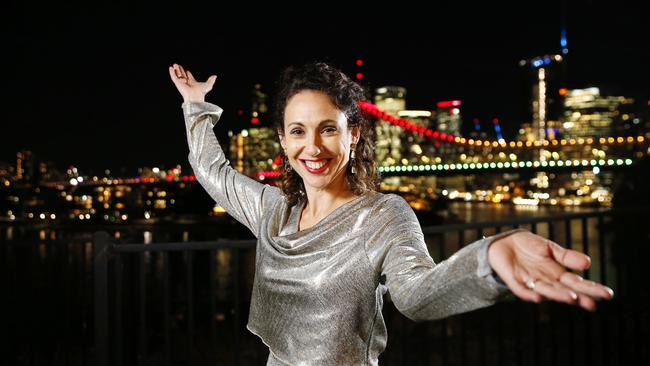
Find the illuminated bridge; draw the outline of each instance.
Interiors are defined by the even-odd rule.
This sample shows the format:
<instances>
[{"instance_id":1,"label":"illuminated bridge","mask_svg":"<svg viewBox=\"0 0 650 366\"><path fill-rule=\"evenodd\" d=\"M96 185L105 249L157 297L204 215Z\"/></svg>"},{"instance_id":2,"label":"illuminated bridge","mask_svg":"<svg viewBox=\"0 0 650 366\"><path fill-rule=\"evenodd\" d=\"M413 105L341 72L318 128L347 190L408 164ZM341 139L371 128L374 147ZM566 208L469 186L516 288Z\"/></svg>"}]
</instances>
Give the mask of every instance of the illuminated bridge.
<instances>
[{"instance_id":1,"label":"illuminated bridge","mask_svg":"<svg viewBox=\"0 0 650 366\"><path fill-rule=\"evenodd\" d=\"M542 171L571 171L597 168L606 170L617 169L631 165L637 160L650 153L650 132L643 136L593 137L529 141L482 140L456 136L421 126L407 119L393 116L377 108L374 104L363 102L360 107L378 122L385 121L419 137L420 144L428 143L435 146L446 145L444 149L437 149L437 156L410 156L407 164L380 166L379 170L383 176L436 175L448 175L494 171L495 173L527 170ZM257 173L257 179L262 180L278 176L281 158L278 154L273 165L275 170Z\"/></svg>"}]
</instances>

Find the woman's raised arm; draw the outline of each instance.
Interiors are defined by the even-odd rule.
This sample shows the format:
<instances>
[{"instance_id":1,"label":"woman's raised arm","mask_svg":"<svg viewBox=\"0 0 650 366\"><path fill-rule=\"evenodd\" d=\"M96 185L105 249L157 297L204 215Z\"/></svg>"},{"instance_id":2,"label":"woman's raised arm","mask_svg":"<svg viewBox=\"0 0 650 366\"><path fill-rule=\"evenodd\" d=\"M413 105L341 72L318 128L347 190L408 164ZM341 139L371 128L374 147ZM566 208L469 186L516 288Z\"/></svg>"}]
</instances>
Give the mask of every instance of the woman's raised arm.
<instances>
[{"instance_id":1,"label":"woman's raised arm","mask_svg":"<svg viewBox=\"0 0 650 366\"><path fill-rule=\"evenodd\" d=\"M248 227L254 235L258 237L259 223L264 211L270 207L275 201L281 198L281 191L276 187L260 183L238 172L232 168L216 138L213 128L221 116L222 108L204 101L205 96L212 88L216 79L214 75L204 82L197 82L191 73L179 65L175 64L169 68L170 76L184 100L183 107L189 150L189 161L199 182L212 198L232 216L238 221Z\"/></svg>"}]
</instances>

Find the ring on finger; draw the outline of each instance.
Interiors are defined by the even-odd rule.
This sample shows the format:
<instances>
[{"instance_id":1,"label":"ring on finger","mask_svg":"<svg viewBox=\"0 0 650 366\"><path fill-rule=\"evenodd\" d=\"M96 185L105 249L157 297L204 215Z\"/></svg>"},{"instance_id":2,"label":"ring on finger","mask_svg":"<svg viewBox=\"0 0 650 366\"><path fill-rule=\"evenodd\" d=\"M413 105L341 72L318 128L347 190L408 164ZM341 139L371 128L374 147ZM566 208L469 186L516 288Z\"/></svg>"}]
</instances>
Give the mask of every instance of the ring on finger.
<instances>
[{"instance_id":1,"label":"ring on finger","mask_svg":"<svg viewBox=\"0 0 650 366\"><path fill-rule=\"evenodd\" d=\"M526 281L525 279L525 284L528 289L534 290L536 286L536 281L538 280L531 279L527 279Z\"/></svg>"}]
</instances>

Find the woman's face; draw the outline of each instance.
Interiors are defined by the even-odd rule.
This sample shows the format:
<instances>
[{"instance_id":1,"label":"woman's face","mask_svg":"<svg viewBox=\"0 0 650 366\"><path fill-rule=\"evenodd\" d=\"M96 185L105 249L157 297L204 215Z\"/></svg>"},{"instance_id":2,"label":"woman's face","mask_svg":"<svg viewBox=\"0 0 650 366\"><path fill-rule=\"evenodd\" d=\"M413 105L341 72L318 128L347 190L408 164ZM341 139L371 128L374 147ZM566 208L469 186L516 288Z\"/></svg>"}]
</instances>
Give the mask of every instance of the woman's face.
<instances>
[{"instance_id":1,"label":"woman's face","mask_svg":"<svg viewBox=\"0 0 650 366\"><path fill-rule=\"evenodd\" d=\"M359 127L348 129L348 122L344 113L336 107L325 93L311 90L304 90L293 96L287 102L284 113L284 136L280 134L281 145L285 151L291 166L302 178L306 189L310 188L319 190L344 187L344 180L346 168L349 161L350 145L359 141Z\"/></svg>"}]
</instances>

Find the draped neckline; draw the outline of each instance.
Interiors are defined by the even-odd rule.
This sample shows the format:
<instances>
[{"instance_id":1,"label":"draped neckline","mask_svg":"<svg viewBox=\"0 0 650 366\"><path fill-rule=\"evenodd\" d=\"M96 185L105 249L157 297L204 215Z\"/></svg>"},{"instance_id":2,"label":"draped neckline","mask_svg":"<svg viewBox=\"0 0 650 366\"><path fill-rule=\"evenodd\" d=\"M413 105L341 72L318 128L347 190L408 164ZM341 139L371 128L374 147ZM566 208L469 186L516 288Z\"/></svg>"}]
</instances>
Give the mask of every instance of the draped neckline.
<instances>
[{"instance_id":1,"label":"draped neckline","mask_svg":"<svg viewBox=\"0 0 650 366\"><path fill-rule=\"evenodd\" d=\"M307 199L304 197L298 202L294 208L290 222L291 228L291 232L294 234L306 234L318 228L340 215L340 212L343 212L345 208L352 206L359 201L368 196L368 192L367 192L341 205L328 214L313 225L300 231L299 229L301 216L307 202Z\"/></svg>"},{"instance_id":2,"label":"draped neckline","mask_svg":"<svg viewBox=\"0 0 650 366\"><path fill-rule=\"evenodd\" d=\"M328 227L332 227L332 222L344 215L349 213L362 202L371 197L375 191L368 191L352 200L345 203L335 209L315 224L303 230L299 230L299 224L301 213L306 204L306 197L299 200L295 205L288 208L288 216L285 222L276 234L271 237L282 246L286 245L290 247L298 245L298 241L309 240L310 237L316 236Z\"/></svg>"}]
</instances>

